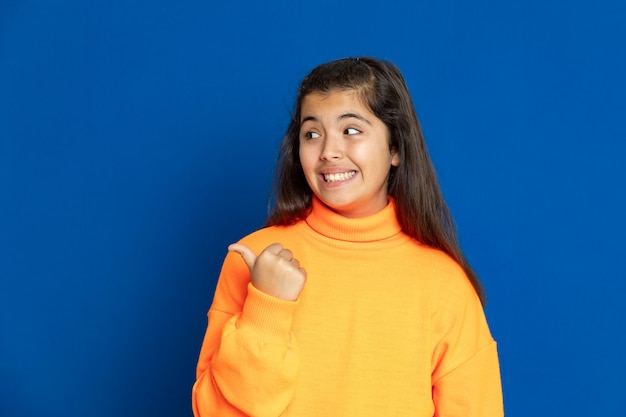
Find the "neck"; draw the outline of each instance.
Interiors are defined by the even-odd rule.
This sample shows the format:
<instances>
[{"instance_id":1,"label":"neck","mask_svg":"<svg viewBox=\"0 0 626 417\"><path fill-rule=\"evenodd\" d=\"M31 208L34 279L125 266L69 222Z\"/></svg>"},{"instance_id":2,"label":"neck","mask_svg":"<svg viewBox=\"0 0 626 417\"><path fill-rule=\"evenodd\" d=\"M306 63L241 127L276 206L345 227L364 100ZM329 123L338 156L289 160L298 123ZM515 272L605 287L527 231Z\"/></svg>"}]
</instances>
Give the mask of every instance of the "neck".
<instances>
[{"instance_id":1,"label":"neck","mask_svg":"<svg viewBox=\"0 0 626 417\"><path fill-rule=\"evenodd\" d=\"M336 239L345 241L364 242L382 240L401 232L401 227L396 217L395 204L391 199L386 207L376 213L368 216L357 218L347 218L333 211L313 195L311 212L306 219L307 224L313 229L322 235Z\"/></svg>"}]
</instances>

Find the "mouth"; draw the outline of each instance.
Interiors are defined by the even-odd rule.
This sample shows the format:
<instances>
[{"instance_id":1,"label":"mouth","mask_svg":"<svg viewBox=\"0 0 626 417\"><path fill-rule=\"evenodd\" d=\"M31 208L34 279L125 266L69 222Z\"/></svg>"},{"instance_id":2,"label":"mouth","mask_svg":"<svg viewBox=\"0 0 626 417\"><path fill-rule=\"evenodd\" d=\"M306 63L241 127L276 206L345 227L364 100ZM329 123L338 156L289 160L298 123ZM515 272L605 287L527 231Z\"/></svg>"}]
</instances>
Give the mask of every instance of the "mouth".
<instances>
[{"instance_id":1,"label":"mouth","mask_svg":"<svg viewBox=\"0 0 626 417\"><path fill-rule=\"evenodd\" d=\"M356 171L349 171L347 172L322 174L323 178L325 182L329 183L348 180L356 175Z\"/></svg>"}]
</instances>

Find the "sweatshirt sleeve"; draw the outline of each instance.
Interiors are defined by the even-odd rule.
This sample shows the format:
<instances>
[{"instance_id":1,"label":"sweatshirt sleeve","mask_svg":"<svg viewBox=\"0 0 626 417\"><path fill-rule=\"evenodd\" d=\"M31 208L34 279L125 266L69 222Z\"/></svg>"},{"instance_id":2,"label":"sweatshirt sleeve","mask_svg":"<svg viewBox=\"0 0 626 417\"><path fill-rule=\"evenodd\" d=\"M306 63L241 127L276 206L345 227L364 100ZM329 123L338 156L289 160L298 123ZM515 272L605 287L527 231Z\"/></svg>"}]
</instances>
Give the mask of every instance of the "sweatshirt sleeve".
<instances>
[{"instance_id":1,"label":"sweatshirt sleeve","mask_svg":"<svg viewBox=\"0 0 626 417\"><path fill-rule=\"evenodd\" d=\"M250 282L249 271L238 254L228 254L224 263L208 315L208 325L197 365L196 380L192 392L192 406L195 417L225 416L278 416L285 410L293 396L299 365L299 356L296 342L291 329L293 313L298 303L277 299L257 290Z\"/></svg>"},{"instance_id":2,"label":"sweatshirt sleeve","mask_svg":"<svg viewBox=\"0 0 626 417\"><path fill-rule=\"evenodd\" d=\"M490 333L480 301L466 277L462 274L459 279L453 279L447 283L447 289L441 292L448 295L442 298L440 305L436 306L434 336L432 384L436 417L502 417L504 413L498 356L495 342Z\"/></svg>"}]
</instances>

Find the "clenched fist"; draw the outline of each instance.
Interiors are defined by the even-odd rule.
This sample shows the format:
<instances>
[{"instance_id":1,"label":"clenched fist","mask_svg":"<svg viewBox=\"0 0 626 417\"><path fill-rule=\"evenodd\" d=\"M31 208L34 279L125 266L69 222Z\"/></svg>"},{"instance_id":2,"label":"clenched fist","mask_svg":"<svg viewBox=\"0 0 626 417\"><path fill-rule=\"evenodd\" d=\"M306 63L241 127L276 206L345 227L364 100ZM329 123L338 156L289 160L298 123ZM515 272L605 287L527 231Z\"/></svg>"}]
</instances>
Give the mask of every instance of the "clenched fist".
<instances>
[{"instance_id":1,"label":"clenched fist","mask_svg":"<svg viewBox=\"0 0 626 417\"><path fill-rule=\"evenodd\" d=\"M239 243L229 245L228 250L239 253L250 270L252 284L259 290L267 294L280 299L292 301L296 300L304 287L306 279L306 271L300 267L298 260L294 258L292 252L288 249L284 248L280 243L275 243L270 245L261 252L258 256L248 247Z\"/></svg>"}]
</instances>

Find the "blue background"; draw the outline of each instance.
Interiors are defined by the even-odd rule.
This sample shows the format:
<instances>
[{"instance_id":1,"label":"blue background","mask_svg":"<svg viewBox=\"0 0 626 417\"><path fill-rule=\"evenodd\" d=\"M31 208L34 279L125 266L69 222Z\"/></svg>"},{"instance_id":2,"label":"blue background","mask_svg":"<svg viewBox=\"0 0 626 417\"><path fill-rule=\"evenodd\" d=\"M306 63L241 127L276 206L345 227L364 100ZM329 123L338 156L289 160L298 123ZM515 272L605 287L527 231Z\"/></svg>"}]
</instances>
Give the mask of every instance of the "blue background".
<instances>
[{"instance_id":1,"label":"blue background","mask_svg":"<svg viewBox=\"0 0 626 417\"><path fill-rule=\"evenodd\" d=\"M486 313L499 346L507 416L626 416L624 320L626 316L624 259L626 68L626 2L618 1L515 0L511 1L268 1L4 1L0 5L0 409L1 416L190 416L190 389L214 286L228 244L258 227L264 219L277 145L285 128L298 82L315 64L346 56L371 55L395 61L406 76L444 192L457 221L463 248L485 284L489 298Z\"/></svg>"}]
</instances>

